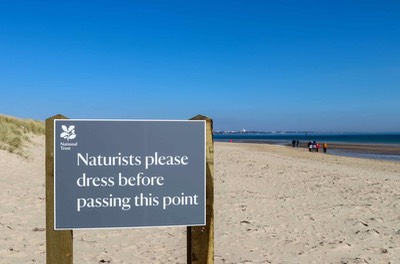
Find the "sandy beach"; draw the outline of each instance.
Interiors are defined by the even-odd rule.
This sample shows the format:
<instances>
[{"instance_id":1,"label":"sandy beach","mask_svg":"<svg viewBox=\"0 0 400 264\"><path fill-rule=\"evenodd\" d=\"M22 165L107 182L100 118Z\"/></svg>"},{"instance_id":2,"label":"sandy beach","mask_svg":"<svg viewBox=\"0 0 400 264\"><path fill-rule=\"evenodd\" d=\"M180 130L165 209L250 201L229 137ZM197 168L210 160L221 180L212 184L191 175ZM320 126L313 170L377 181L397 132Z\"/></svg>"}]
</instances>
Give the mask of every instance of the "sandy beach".
<instances>
[{"instance_id":1,"label":"sandy beach","mask_svg":"<svg viewBox=\"0 0 400 264\"><path fill-rule=\"evenodd\" d=\"M285 146L263 144L215 142L215 263L400 263L400 174L400 162L353 158L319 153L310 153L304 149L295 149ZM0 184L2 188L0 214L0 263L46 263L45 235L44 136L33 138L33 144L27 148L32 158L27 160L0 150ZM74 232L74 263L186 263L186 228L181 227L111 230L86 230Z\"/></svg>"}]
</instances>

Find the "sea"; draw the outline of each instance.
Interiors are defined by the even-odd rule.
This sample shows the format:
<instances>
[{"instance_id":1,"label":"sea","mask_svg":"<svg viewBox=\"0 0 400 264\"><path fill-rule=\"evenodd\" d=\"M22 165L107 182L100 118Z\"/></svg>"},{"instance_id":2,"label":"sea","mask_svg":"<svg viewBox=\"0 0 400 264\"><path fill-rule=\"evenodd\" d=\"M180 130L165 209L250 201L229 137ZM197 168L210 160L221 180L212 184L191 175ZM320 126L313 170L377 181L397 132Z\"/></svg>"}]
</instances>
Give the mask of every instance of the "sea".
<instances>
[{"instance_id":1,"label":"sea","mask_svg":"<svg viewBox=\"0 0 400 264\"><path fill-rule=\"evenodd\" d=\"M400 148L400 132L396 133L325 133L306 132L302 133L214 133L214 141L228 142L232 140L234 142L244 142L265 143L283 145L291 144L293 139L298 140L304 144L311 140L321 143L325 142L351 144L377 144L388 145ZM330 149L329 152L330 154L355 157L377 159L391 160L400 161L400 152L395 155L380 154L358 153L342 149L338 150Z\"/></svg>"}]
</instances>

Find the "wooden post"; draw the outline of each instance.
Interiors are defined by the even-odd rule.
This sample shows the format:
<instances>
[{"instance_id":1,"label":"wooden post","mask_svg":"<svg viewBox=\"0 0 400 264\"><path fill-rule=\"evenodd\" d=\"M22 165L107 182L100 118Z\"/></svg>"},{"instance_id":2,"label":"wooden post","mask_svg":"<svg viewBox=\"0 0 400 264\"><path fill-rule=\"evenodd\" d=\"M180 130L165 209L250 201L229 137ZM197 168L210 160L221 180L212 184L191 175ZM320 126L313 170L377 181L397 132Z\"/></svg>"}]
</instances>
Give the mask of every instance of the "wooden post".
<instances>
[{"instance_id":1,"label":"wooden post","mask_svg":"<svg viewBox=\"0 0 400 264\"><path fill-rule=\"evenodd\" d=\"M187 264L214 264L214 153L213 134L212 136L213 128L212 119L200 115L191 118L191 120L206 120L206 226L187 227Z\"/></svg>"},{"instance_id":2,"label":"wooden post","mask_svg":"<svg viewBox=\"0 0 400 264\"><path fill-rule=\"evenodd\" d=\"M46 264L73 264L73 230L61 231L55 231L54 228L54 119L68 119L60 114L46 119L46 143L45 147L46 151L46 173L45 177L46 199Z\"/></svg>"}]
</instances>

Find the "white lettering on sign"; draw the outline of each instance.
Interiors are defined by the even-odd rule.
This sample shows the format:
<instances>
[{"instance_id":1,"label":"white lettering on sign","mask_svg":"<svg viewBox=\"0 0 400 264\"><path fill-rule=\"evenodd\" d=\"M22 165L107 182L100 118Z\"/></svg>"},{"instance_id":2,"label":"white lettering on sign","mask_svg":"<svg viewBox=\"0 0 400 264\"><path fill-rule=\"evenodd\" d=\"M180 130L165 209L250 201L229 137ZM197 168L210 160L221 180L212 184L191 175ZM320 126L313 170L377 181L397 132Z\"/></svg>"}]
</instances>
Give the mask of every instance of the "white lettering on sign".
<instances>
[{"instance_id":1,"label":"white lettering on sign","mask_svg":"<svg viewBox=\"0 0 400 264\"><path fill-rule=\"evenodd\" d=\"M158 152L155 152L154 156L146 156L145 161L145 168L147 169L151 166L156 165L157 166L172 165L176 166L183 165L187 165L188 163L188 157L186 156L167 156L159 155Z\"/></svg>"},{"instance_id":2,"label":"white lettering on sign","mask_svg":"<svg viewBox=\"0 0 400 264\"><path fill-rule=\"evenodd\" d=\"M111 194L110 193L109 197L97 198L77 198L77 211L79 212L84 208L107 208L120 207L123 211L127 211L131 209L131 207L130 200L131 202L131 197L115 197Z\"/></svg>"},{"instance_id":3,"label":"white lettering on sign","mask_svg":"<svg viewBox=\"0 0 400 264\"><path fill-rule=\"evenodd\" d=\"M77 153L77 164L78 166L82 165L89 166L140 166L141 164L141 157L139 156L128 155L123 156L120 152L115 156L103 156L101 155L93 156L86 153L82 155L81 153Z\"/></svg>"},{"instance_id":4,"label":"white lettering on sign","mask_svg":"<svg viewBox=\"0 0 400 264\"><path fill-rule=\"evenodd\" d=\"M164 177L162 176L144 176L144 172L140 172L134 177L126 177L119 173L119 186L146 186L144 187L151 186L156 186L154 185L163 186L164 184Z\"/></svg>"}]
</instances>

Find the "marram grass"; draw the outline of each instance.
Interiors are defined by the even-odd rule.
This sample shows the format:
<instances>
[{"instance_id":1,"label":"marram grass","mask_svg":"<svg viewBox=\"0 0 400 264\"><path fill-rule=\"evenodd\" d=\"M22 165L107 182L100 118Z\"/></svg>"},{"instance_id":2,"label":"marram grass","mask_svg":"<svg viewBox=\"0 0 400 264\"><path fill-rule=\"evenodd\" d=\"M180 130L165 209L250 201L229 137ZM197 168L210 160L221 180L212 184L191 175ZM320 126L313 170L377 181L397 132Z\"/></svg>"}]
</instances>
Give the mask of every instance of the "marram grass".
<instances>
[{"instance_id":1,"label":"marram grass","mask_svg":"<svg viewBox=\"0 0 400 264\"><path fill-rule=\"evenodd\" d=\"M39 121L28 119L20 119L0 114L0 149L5 150L11 153L14 153L23 157L29 157L24 151L25 144L30 142L30 135L43 135L45 132L45 127L44 123Z\"/></svg>"}]
</instances>

